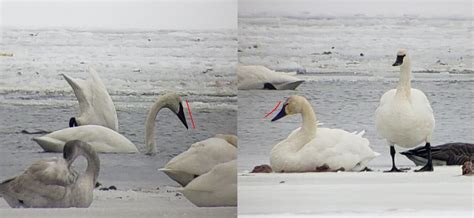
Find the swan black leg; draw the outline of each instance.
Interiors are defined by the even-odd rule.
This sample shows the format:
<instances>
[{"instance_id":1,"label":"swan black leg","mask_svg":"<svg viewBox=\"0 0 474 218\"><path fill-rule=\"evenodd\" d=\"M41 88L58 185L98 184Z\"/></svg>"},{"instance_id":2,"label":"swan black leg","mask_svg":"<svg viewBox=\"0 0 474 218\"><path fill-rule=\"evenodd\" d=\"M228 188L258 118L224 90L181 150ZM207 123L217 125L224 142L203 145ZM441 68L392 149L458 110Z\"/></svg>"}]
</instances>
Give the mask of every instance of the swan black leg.
<instances>
[{"instance_id":1,"label":"swan black leg","mask_svg":"<svg viewBox=\"0 0 474 218\"><path fill-rule=\"evenodd\" d=\"M405 172L401 170L396 167L395 162L395 156L396 152L394 147L392 144L390 148L390 152L392 159L392 169L388 171L383 171L386 172Z\"/></svg>"},{"instance_id":2,"label":"swan black leg","mask_svg":"<svg viewBox=\"0 0 474 218\"><path fill-rule=\"evenodd\" d=\"M431 147L429 142L427 142L425 146L425 148L427 151L427 155L428 155L427 157L428 161L426 165L420 169L419 170L415 170L415 172L420 172L433 171L432 156L431 151Z\"/></svg>"}]
</instances>

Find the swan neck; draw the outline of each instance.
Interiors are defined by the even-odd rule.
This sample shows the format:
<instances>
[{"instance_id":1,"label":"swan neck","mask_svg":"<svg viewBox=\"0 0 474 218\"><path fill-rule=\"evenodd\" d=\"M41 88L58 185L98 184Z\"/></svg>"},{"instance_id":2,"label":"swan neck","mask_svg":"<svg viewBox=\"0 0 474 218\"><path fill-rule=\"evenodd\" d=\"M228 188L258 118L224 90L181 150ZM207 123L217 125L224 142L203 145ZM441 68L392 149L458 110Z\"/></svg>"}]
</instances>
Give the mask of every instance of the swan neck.
<instances>
[{"instance_id":1,"label":"swan neck","mask_svg":"<svg viewBox=\"0 0 474 218\"><path fill-rule=\"evenodd\" d=\"M411 86L411 73L412 75L411 69L411 65L410 60L407 55L407 58L406 56L404 62L400 67L400 76L397 88L397 93L406 95L407 97L410 96Z\"/></svg>"},{"instance_id":2,"label":"swan neck","mask_svg":"<svg viewBox=\"0 0 474 218\"><path fill-rule=\"evenodd\" d=\"M90 149L87 148L83 148L82 155L86 158L87 162L87 166L85 174L89 177L92 177L94 182L94 185L97 181L98 175L99 175L100 167L100 160L97 154L94 150L90 150L94 148L91 147Z\"/></svg>"},{"instance_id":3,"label":"swan neck","mask_svg":"<svg viewBox=\"0 0 474 218\"><path fill-rule=\"evenodd\" d=\"M316 115L312 107L309 102L306 101L302 106L301 115L303 123L301 128L308 136L313 137L315 136L317 128L317 122Z\"/></svg>"},{"instance_id":4,"label":"swan neck","mask_svg":"<svg viewBox=\"0 0 474 218\"><path fill-rule=\"evenodd\" d=\"M155 102L151 107L148 113L147 118L145 124L145 145L147 150L147 154L155 154L156 152L156 148L154 136L155 123L158 112L163 108L165 104L161 97L160 99Z\"/></svg>"}]
</instances>

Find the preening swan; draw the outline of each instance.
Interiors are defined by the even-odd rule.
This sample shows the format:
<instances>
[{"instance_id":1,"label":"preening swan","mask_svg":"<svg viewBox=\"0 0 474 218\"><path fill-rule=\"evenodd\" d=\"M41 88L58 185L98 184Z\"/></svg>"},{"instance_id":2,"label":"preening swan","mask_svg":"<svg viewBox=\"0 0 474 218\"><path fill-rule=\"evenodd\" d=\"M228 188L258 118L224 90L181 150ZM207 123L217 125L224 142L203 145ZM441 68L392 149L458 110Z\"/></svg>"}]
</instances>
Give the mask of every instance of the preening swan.
<instances>
[{"instance_id":1,"label":"preening swan","mask_svg":"<svg viewBox=\"0 0 474 218\"><path fill-rule=\"evenodd\" d=\"M321 128L317 126L317 121L315 113L306 98L299 96L290 96L284 103L280 112L272 119L272 123L287 115L301 114L303 123L302 127L296 129L284 140L273 147L271 154L270 162L272 167L275 172L312 172L324 170L328 170L333 171L337 170L354 171L360 171L366 168L369 162L379 154L375 152L369 147L369 141L362 137L364 131L357 134L348 132L340 129Z\"/></svg>"},{"instance_id":2,"label":"preening swan","mask_svg":"<svg viewBox=\"0 0 474 218\"><path fill-rule=\"evenodd\" d=\"M99 125L107 127L118 132L118 120L116 110L111 98L100 78L95 70L89 67L90 78L86 80L79 79L75 79L64 74L63 76L72 88L79 103L80 111L80 115L76 117L72 117L69 122L69 127L87 125Z\"/></svg>"},{"instance_id":3,"label":"preening swan","mask_svg":"<svg viewBox=\"0 0 474 218\"><path fill-rule=\"evenodd\" d=\"M297 88L304 81L292 76L286 74L281 72L276 72L269 69L263 66L245 66L239 65L237 69L238 83L238 89L241 90L262 89L279 90L293 90Z\"/></svg>"},{"instance_id":4,"label":"preening swan","mask_svg":"<svg viewBox=\"0 0 474 218\"><path fill-rule=\"evenodd\" d=\"M171 178L183 186L185 186L194 179L202 174L206 173L218 164L227 162L237 158L237 137L233 135L225 135L219 134L214 137L192 144L189 149L171 159L160 171L164 172Z\"/></svg>"},{"instance_id":5,"label":"preening swan","mask_svg":"<svg viewBox=\"0 0 474 218\"><path fill-rule=\"evenodd\" d=\"M208 172L198 177L192 181L185 187L179 190L190 201L197 206L202 207L234 206L237 206L237 161L233 160L228 162L219 164L214 167Z\"/></svg>"},{"instance_id":6,"label":"preening swan","mask_svg":"<svg viewBox=\"0 0 474 218\"><path fill-rule=\"evenodd\" d=\"M390 152L392 159L392 168L389 172L402 172L395 166L395 144L405 148L411 148L425 142L425 147L427 151L427 164L417 171L433 171L430 143L435 124L435 121L432 108L425 94L420 90L411 88L411 62L406 49L400 49L397 54L397 58L393 66L400 66L400 78L396 89L388 90L382 97L375 113L376 123L377 130L382 137L384 137L390 146Z\"/></svg>"},{"instance_id":7,"label":"preening swan","mask_svg":"<svg viewBox=\"0 0 474 218\"><path fill-rule=\"evenodd\" d=\"M138 151L135 145L128 140L128 139L111 129L95 125L88 125L72 128L66 128L43 136L32 139L37 142L45 151L60 152L66 141L78 139L90 144L98 152L125 153L137 153ZM169 93L161 96L156 101L151 107L148 114L145 125L145 144L148 154L156 153L156 148L154 138L154 132L155 120L158 113L162 108L168 108L175 113L183 124L188 128L181 101L180 96L175 93Z\"/></svg>"},{"instance_id":8,"label":"preening swan","mask_svg":"<svg viewBox=\"0 0 474 218\"><path fill-rule=\"evenodd\" d=\"M474 144L457 142L458 143L449 143L431 147L432 161L433 165L437 166L446 165L462 165L468 161L474 161ZM428 150L424 147L419 147L401 153L414 162L417 166L421 165L425 165L428 161L427 159L428 155Z\"/></svg>"},{"instance_id":9,"label":"preening swan","mask_svg":"<svg viewBox=\"0 0 474 218\"><path fill-rule=\"evenodd\" d=\"M10 206L16 208L22 207L31 208L46 208L89 207L93 200L93 191L99 174L100 164L99 158L93 148L88 144L78 140L66 142L63 153L63 158L55 158L39 160L33 164L21 175L5 181L0 184L0 193ZM78 156L84 156L87 160L87 167L85 172L80 174L72 169L71 165Z\"/></svg>"}]
</instances>

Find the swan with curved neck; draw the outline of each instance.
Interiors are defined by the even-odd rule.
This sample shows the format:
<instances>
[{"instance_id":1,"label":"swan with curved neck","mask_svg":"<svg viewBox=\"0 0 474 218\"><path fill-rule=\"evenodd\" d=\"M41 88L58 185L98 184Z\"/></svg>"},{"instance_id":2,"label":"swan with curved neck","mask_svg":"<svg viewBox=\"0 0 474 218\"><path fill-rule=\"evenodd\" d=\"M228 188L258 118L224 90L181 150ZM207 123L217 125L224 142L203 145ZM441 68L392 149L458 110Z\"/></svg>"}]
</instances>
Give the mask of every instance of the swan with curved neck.
<instances>
[{"instance_id":1,"label":"swan with curved neck","mask_svg":"<svg viewBox=\"0 0 474 218\"><path fill-rule=\"evenodd\" d=\"M46 152L61 152L66 142L72 140L81 140L91 145L97 152L112 153L135 153L139 152L136 146L132 142L122 135L108 128L96 125L87 125L78 127L62 129L40 137L33 138ZM150 108L145 125L145 138L146 154L152 154L156 153L156 148L154 140L154 132L155 120L158 112L163 108L168 108L176 114L186 128L188 128L182 107L180 96L175 93L168 93L159 97L155 103Z\"/></svg>"},{"instance_id":2,"label":"swan with curved neck","mask_svg":"<svg viewBox=\"0 0 474 218\"><path fill-rule=\"evenodd\" d=\"M382 97L376 111L376 124L377 130L381 136L385 138L390 147L390 152L392 159L392 169L386 172L403 172L396 167L395 160L396 151L394 146L397 145L406 148L412 148L424 142L427 153L427 161L426 165L417 171L433 171L433 167L431 153L431 146L430 144L435 124L435 121L432 108L425 94L420 90L411 88L411 62L408 53L406 49L400 49L397 53L397 57L395 63L391 66L400 66L400 77L396 89L388 90Z\"/></svg>"},{"instance_id":3,"label":"swan with curved neck","mask_svg":"<svg viewBox=\"0 0 474 218\"><path fill-rule=\"evenodd\" d=\"M55 158L39 160L33 164L21 175L5 181L0 184L0 193L10 206L16 208L20 207L35 208L46 208L89 207L93 200L93 191L99 175L100 167L100 160L93 148L88 144L78 140L74 140L66 143L63 153L63 158ZM87 167L84 173L78 174L71 166L78 156L84 156L87 161Z\"/></svg>"},{"instance_id":4,"label":"swan with curved neck","mask_svg":"<svg viewBox=\"0 0 474 218\"><path fill-rule=\"evenodd\" d=\"M359 171L365 169L369 161L378 155L369 146L369 141L362 137L363 132L358 134L350 133L340 129L319 128L317 124L316 114L306 98L299 96L290 96L283 105L281 110L271 121L276 121L288 115L301 114L303 122L302 126L294 131L284 140L273 147L271 154L270 162L272 167L275 172L312 172L319 171L323 169L333 171L339 170L352 171Z\"/></svg>"},{"instance_id":5,"label":"swan with curved neck","mask_svg":"<svg viewBox=\"0 0 474 218\"><path fill-rule=\"evenodd\" d=\"M90 79L85 80L73 78L65 74L62 75L72 88L79 103L80 111L80 116L70 118L69 127L72 127L86 125L98 125L107 127L118 132L118 120L116 110L112 100L105 86L95 70L93 68L89 68Z\"/></svg>"}]
</instances>

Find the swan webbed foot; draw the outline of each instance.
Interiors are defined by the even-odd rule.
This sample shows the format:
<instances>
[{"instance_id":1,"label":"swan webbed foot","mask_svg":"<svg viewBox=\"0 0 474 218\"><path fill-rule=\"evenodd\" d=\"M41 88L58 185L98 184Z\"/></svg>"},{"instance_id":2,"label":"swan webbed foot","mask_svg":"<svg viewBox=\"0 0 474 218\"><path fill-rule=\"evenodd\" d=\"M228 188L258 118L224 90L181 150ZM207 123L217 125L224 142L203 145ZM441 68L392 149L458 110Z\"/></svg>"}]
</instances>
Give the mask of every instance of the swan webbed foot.
<instances>
[{"instance_id":1,"label":"swan webbed foot","mask_svg":"<svg viewBox=\"0 0 474 218\"><path fill-rule=\"evenodd\" d=\"M417 170L414 171L416 172L427 172L434 171L432 164L427 164L421 168Z\"/></svg>"}]
</instances>

